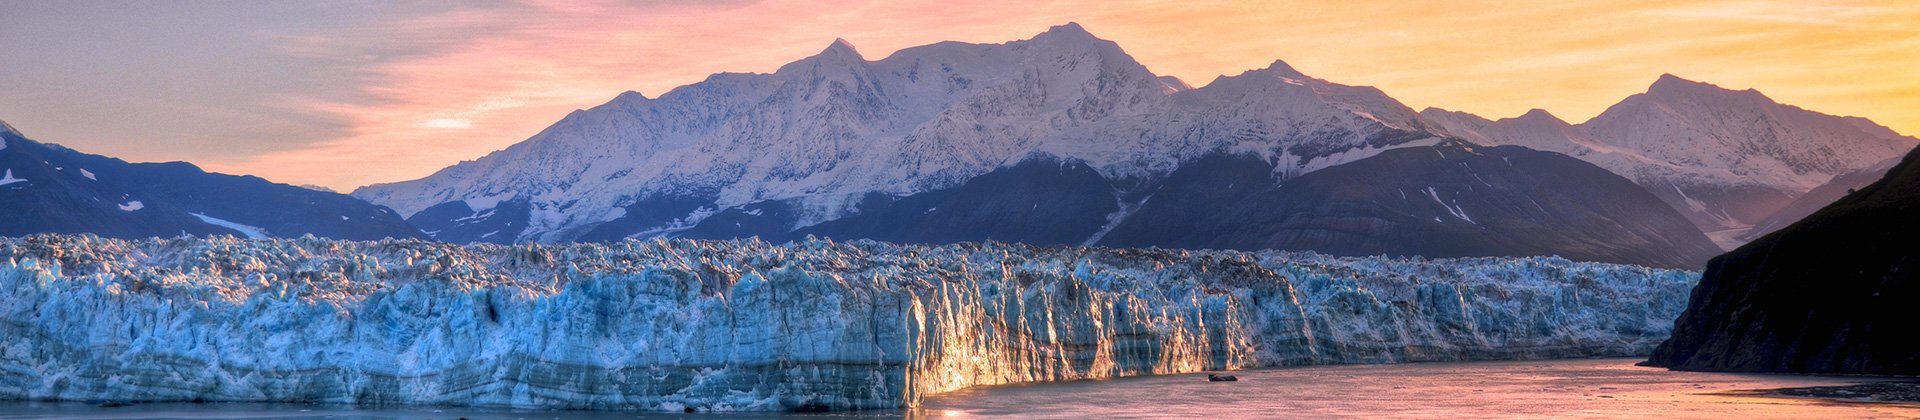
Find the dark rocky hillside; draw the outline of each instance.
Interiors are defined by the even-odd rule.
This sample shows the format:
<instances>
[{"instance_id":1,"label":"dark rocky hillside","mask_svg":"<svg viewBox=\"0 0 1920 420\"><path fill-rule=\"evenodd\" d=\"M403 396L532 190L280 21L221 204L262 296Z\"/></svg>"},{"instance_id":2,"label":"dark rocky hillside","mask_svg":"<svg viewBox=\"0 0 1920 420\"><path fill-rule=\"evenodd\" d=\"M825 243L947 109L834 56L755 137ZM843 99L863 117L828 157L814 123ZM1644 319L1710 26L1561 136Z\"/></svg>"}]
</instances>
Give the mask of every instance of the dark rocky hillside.
<instances>
[{"instance_id":1,"label":"dark rocky hillside","mask_svg":"<svg viewBox=\"0 0 1920 420\"><path fill-rule=\"evenodd\" d=\"M1854 192L1798 222L1712 260L1692 295L1690 305L1677 321L1674 335L1656 350L1647 364L1685 370L1764 372L1853 373L1920 375L1920 317L1915 316L1915 303L1920 301L1920 250L1913 245L1920 234L1920 166L1912 152L1879 181Z\"/></svg>"},{"instance_id":2,"label":"dark rocky hillside","mask_svg":"<svg viewBox=\"0 0 1920 420\"><path fill-rule=\"evenodd\" d=\"M13 131L0 129L0 207L8 214L0 218L0 236L18 236L36 233L89 233L106 237L129 238L187 235L214 235L298 237L307 234L328 238L361 240L426 237L391 210L346 195L269 182L257 177L208 173L189 163L132 163L31 140Z\"/></svg>"},{"instance_id":3,"label":"dark rocky hillside","mask_svg":"<svg viewBox=\"0 0 1920 420\"><path fill-rule=\"evenodd\" d=\"M1273 166L1249 156L1216 156L1176 171L1133 216L1099 242L1103 245L1228 249L1311 250L1338 255L1420 255L1433 257L1557 255L1573 259L1696 269L1719 250L1684 217L1632 182L1586 162L1563 155L1512 146L1486 148L1452 142L1438 146L1403 148L1275 184Z\"/></svg>"}]
</instances>

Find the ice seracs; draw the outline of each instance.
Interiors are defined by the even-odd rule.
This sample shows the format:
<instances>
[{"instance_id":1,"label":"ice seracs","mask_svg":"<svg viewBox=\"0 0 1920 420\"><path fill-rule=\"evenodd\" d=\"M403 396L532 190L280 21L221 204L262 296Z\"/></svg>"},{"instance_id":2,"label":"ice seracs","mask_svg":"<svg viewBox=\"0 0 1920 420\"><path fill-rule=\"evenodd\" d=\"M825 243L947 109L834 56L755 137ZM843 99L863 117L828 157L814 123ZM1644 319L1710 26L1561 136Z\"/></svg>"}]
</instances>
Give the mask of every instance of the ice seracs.
<instances>
[{"instance_id":1,"label":"ice seracs","mask_svg":"<svg viewBox=\"0 0 1920 420\"><path fill-rule=\"evenodd\" d=\"M774 411L801 409L886 409L910 406L926 395L983 385L1292 365L1643 355L1666 336L1696 277L1694 273L1543 258L1451 259L1332 258L1309 253L1184 251L982 244L899 246L874 242L628 241L610 244L462 246L416 241L242 240L237 238L112 240L88 236L39 235L0 239L0 337L0 398L75 401L222 401L497 406L542 409Z\"/></svg>"}]
</instances>

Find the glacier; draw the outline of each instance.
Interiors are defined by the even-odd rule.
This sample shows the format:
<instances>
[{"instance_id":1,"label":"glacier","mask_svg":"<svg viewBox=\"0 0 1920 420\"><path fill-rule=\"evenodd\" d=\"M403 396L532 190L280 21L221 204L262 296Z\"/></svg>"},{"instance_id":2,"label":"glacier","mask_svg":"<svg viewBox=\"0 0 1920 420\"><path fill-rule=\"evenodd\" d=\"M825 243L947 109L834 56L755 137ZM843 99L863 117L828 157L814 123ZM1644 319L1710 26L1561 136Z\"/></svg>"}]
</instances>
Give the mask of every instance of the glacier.
<instances>
[{"instance_id":1,"label":"glacier","mask_svg":"<svg viewBox=\"0 0 1920 420\"><path fill-rule=\"evenodd\" d=\"M414 240L344 241L317 239L162 238L122 240L80 235L37 235L0 241L0 399L106 401L294 402L671 411L752 411L910 408L927 395L984 385L1316 364L1488 360L1644 355L1668 336L1698 273L1574 261L1557 258L1338 258L1309 253L1125 249L997 243L914 246L872 242L650 239L601 244L455 245Z\"/></svg>"}]
</instances>

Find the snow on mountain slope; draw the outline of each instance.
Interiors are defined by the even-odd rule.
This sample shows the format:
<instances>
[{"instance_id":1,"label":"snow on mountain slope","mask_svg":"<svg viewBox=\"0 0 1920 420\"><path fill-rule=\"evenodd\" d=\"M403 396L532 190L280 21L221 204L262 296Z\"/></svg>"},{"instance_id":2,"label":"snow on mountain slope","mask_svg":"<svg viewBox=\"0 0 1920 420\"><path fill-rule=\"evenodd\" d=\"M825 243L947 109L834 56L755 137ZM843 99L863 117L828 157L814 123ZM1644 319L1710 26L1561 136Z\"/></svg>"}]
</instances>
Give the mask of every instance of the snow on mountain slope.
<instances>
[{"instance_id":1,"label":"snow on mountain slope","mask_svg":"<svg viewBox=\"0 0 1920 420\"><path fill-rule=\"evenodd\" d=\"M1390 148L1433 144L1428 124L1414 111L1372 87L1346 86L1303 75L1282 61L1276 61L1267 68L1218 78L1204 87L1173 93L1171 105L1160 112L1114 118L1106 123L1071 133L1039 147L1040 152L1094 162L1108 177L1126 179L1164 175L1184 163L1218 152L1253 153L1275 163L1281 179L1368 157Z\"/></svg>"},{"instance_id":2,"label":"snow on mountain slope","mask_svg":"<svg viewBox=\"0 0 1920 420\"><path fill-rule=\"evenodd\" d=\"M199 213L188 213L191 215L207 223L236 231L242 233L246 238L253 239L265 239L271 237L265 230L257 227L240 224L225 220L212 217Z\"/></svg>"},{"instance_id":3,"label":"snow on mountain slope","mask_svg":"<svg viewBox=\"0 0 1920 420\"><path fill-rule=\"evenodd\" d=\"M14 177L11 169L6 169L4 175L0 175L0 186L2 186L19 183L25 183L29 180ZM0 142L0 144L4 144L4 142Z\"/></svg>"},{"instance_id":4,"label":"snow on mountain slope","mask_svg":"<svg viewBox=\"0 0 1920 420\"><path fill-rule=\"evenodd\" d=\"M1541 109L1533 109L1520 116L1494 121L1468 113L1431 108L1420 111L1422 116L1448 134L1482 145L1512 145L1570 155L1589 154L1606 146L1590 139L1578 128Z\"/></svg>"},{"instance_id":5,"label":"snow on mountain slope","mask_svg":"<svg viewBox=\"0 0 1920 420\"><path fill-rule=\"evenodd\" d=\"M1587 132L1613 146L1641 152L1651 159L1677 163L1675 172L1652 170L1627 177L1663 177L1682 185L1689 180L1697 184L1731 185L1746 183L1804 191L1824 183L1833 176L1904 155L1915 139L1890 136L1888 130L1863 130L1858 120L1826 115L1776 103L1756 90L1734 91L1665 74L1645 94L1633 95L1582 125Z\"/></svg>"},{"instance_id":6,"label":"snow on mountain slope","mask_svg":"<svg viewBox=\"0 0 1920 420\"><path fill-rule=\"evenodd\" d=\"M1182 80L1174 76L1168 75L1164 75L1157 78L1161 81L1163 87L1163 91L1170 94L1194 89L1194 87Z\"/></svg>"},{"instance_id":7,"label":"snow on mountain slope","mask_svg":"<svg viewBox=\"0 0 1920 420\"><path fill-rule=\"evenodd\" d=\"M419 180L365 187L353 194L410 215L457 200L470 203L461 218L475 218L490 208L472 201L525 198L533 209L521 239L548 241L670 233L721 210L775 200L792 209L786 230L844 217L870 192L898 196L955 186L975 176L1042 154L1084 162L1113 178L1139 178L1164 173L1185 160L1227 147L1288 159L1302 172L1326 166L1328 156L1351 161L1397 144L1427 137L1416 113L1374 89L1343 86L1303 76L1282 64L1197 88L1150 73L1112 42L1099 39L1070 23L1028 39L1001 44L940 43L905 49L878 61L867 61L848 43L837 40L820 54L789 64L770 74L721 74L652 99L630 92L594 109L577 112L522 143Z\"/></svg>"},{"instance_id":8,"label":"snow on mountain slope","mask_svg":"<svg viewBox=\"0 0 1920 420\"><path fill-rule=\"evenodd\" d=\"M235 238L112 240L88 236L39 235L0 239L0 336L0 399L87 401L325 402L673 411L766 411L912 407L925 395L984 385L1293 365L1644 355L1668 335L1696 273L1543 258L1457 259L1332 258L1309 253L1207 252L986 244L903 246L874 243L653 240L604 244L464 246L416 241L240 240Z\"/></svg>"},{"instance_id":9,"label":"snow on mountain slope","mask_svg":"<svg viewBox=\"0 0 1920 420\"><path fill-rule=\"evenodd\" d=\"M1664 74L1644 93L1630 96L1587 122L1572 126L1538 110L1517 118L1489 121L1469 114L1430 109L1422 114L1448 133L1482 144L1523 146L1573 155L1633 180L1683 212L1705 231L1747 227L1772 214L1800 195L1836 176L1903 155L1917 141L1861 118L1832 116L1778 103L1754 90L1735 91Z\"/></svg>"},{"instance_id":10,"label":"snow on mountain slope","mask_svg":"<svg viewBox=\"0 0 1920 420\"><path fill-rule=\"evenodd\" d=\"M846 42L838 40L820 54L787 65L772 74L723 74L652 99L629 93L592 110L576 113L531 139L473 163L458 165L420 181L364 188L355 194L409 214L448 201L506 195L527 196L536 208L533 230L537 233L550 233L618 217L621 207L649 197L698 198L726 208L761 200L817 196L825 218L834 216L837 197L877 190L905 192L955 182L1015 158L1048 132L1163 100L1161 82L1108 41L1098 40L1074 25L1057 27L1033 39L998 45L944 43L908 49L881 61L867 62Z\"/></svg>"},{"instance_id":11,"label":"snow on mountain slope","mask_svg":"<svg viewBox=\"0 0 1920 420\"><path fill-rule=\"evenodd\" d=\"M1810 190L1798 197L1794 201L1758 223L1751 229L1741 233L1739 239L1745 241L1751 241L1788 226L1802 219L1856 191L1884 178L1888 171L1900 163L1901 158L1893 158L1876 165L1836 176L1825 184Z\"/></svg>"}]
</instances>

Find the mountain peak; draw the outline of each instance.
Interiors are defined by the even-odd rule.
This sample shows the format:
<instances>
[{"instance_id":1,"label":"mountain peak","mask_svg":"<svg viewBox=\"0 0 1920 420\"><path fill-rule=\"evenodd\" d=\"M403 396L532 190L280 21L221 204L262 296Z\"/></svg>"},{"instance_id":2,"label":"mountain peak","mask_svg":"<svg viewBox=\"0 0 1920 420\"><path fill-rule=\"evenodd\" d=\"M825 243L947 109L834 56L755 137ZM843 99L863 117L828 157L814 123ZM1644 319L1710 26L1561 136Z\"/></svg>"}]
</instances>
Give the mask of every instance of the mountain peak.
<instances>
[{"instance_id":1,"label":"mountain peak","mask_svg":"<svg viewBox=\"0 0 1920 420\"><path fill-rule=\"evenodd\" d=\"M831 44L820 53L820 55L838 55L847 56L864 59L853 45L848 41L843 38L836 38Z\"/></svg>"},{"instance_id":2,"label":"mountain peak","mask_svg":"<svg viewBox=\"0 0 1920 420\"><path fill-rule=\"evenodd\" d=\"M1683 78L1670 73L1664 73L1658 77L1656 81L1648 88L1647 93L1680 91L1708 87L1719 88L1708 83L1698 82Z\"/></svg>"},{"instance_id":3,"label":"mountain peak","mask_svg":"<svg viewBox=\"0 0 1920 420\"><path fill-rule=\"evenodd\" d=\"M1543 120L1562 121L1558 117L1543 109L1539 108L1534 108L1515 118L1521 120Z\"/></svg>"},{"instance_id":4,"label":"mountain peak","mask_svg":"<svg viewBox=\"0 0 1920 420\"><path fill-rule=\"evenodd\" d=\"M1118 45L1093 35L1078 24L1070 23L1054 26L1045 31L1034 36L1025 41L1038 45L1048 45L1058 48L1073 50L1091 49L1098 50L1119 50Z\"/></svg>"},{"instance_id":5,"label":"mountain peak","mask_svg":"<svg viewBox=\"0 0 1920 420\"><path fill-rule=\"evenodd\" d=\"M1647 95L1659 97L1689 96L1698 97L1740 97L1768 102L1773 101L1755 89L1735 90L1724 88L1714 84L1687 79L1668 73L1660 76L1647 90Z\"/></svg>"},{"instance_id":6,"label":"mountain peak","mask_svg":"<svg viewBox=\"0 0 1920 420\"><path fill-rule=\"evenodd\" d=\"M25 137L19 131L4 121L0 119L0 134L12 133L13 135Z\"/></svg>"},{"instance_id":7,"label":"mountain peak","mask_svg":"<svg viewBox=\"0 0 1920 420\"><path fill-rule=\"evenodd\" d=\"M1013 42L1023 44L1030 48L1037 48L1057 54L1068 54L1072 55L1093 54L1108 65L1117 65L1123 67L1137 66L1144 70L1144 66L1141 66L1116 43L1093 35L1078 24L1069 22L1065 24L1051 27L1046 31L1026 40Z\"/></svg>"},{"instance_id":8,"label":"mountain peak","mask_svg":"<svg viewBox=\"0 0 1920 420\"><path fill-rule=\"evenodd\" d=\"M1534 130L1559 130L1569 128L1571 124L1543 109L1534 108L1519 116L1508 119L1502 119L1500 123L1514 124L1529 127Z\"/></svg>"},{"instance_id":9,"label":"mountain peak","mask_svg":"<svg viewBox=\"0 0 1920 420\"><path fill-rule=\"evenodd\" d=\"M1088 31L1077 23L1070 22L1066 24L1051 27L1046 31L1036 35L1028 40L1041 44L1061 46L1069 48L1092 48L1102 50L1120 51L1118 44L1098 37Z\"/></svg>"},{"instance_id":10,"label":"mountain peak","mask_svg":"<svg viewBox=\"0 0 1920 420\"><path fill-rule=\"evenodd\" d=\"M1215 78L1208 86L1212 86L1226 81L1243 80L1250 80L1257 78L1312 79L1301 73L1282 60L1275 60L1267 68L1248 70L1238 75L1231 76L1221 75ZM1290 84L1299 84L1302 82L1290 82Z\"/></svg>"},{"instance_id":11,"label":"mountain peak","mask_svg":"<svg viewBox=\"0 0 1920 420\"><path fill-rule=\"evenodd\" d=\"M842 38L837 38L818 54L796 61L787 64L779 68L775 73L782 73L809 68L818 68L822 66L838 68L845 67L856 67L867 62L854 47L851 43Z\"/></svg>"},{"instance_id":12,"label":"mountain peak","mask_svg":"<svg viewBox=\"0 0 1920 420\"><path fill-rule=\"evenodd\" d=\"M613 102L644 102L652 100L637 91L629 90L621 93L616 96Z\"/></svg>"},{"instance_id":13,"label":"mountain peak","mask_svg":"<svg viewBox=\"0 0 1920 420\"><path fill-rule=\"evenodd\" d=\"M1304 74L1295 69L1283 60L1277 59L1266 68L1260 71L1277 74L1281 76L1293 78L1308 78Z\"/></svg>"},{"instance_id":14,"label":"mountain peak","mask_svg":"<svg viewBox=\"0 0 1920 420\"><path fill-rule=\"evenodd\" d=\"M1469 117L1487 122L1492 121L1478 115L1462 111L1457 111L1441 108L1429 106L1417 112L1424 116L1446 116Z\"/></svg>"},{"instance_id":15,"label":"mountain peak","mask_svg":"<svg viewBox=\"0 0 1920 420\"><path fill-rule=\"evenodd\" d=\"M1076 22L1069 22L1064 24L1050 27L1047 31L1040 35L1067 36L1093 38L1097 38Z\"/></svg>"},{"instance_id":16,"label":"mountain peak","mask_svg":"<svg viewBox=\"0 0 1920 420\"><path fill-rule=\"evenodd\" d=\"M1157 77L1163 88L1167 93L1173 93L1194 90L1193 86L1174 76L1167 75Z\"/></svg>"}]
</instances>

